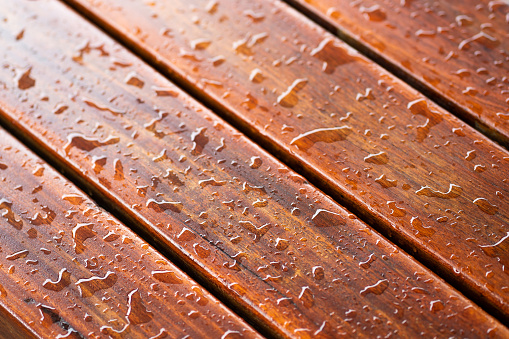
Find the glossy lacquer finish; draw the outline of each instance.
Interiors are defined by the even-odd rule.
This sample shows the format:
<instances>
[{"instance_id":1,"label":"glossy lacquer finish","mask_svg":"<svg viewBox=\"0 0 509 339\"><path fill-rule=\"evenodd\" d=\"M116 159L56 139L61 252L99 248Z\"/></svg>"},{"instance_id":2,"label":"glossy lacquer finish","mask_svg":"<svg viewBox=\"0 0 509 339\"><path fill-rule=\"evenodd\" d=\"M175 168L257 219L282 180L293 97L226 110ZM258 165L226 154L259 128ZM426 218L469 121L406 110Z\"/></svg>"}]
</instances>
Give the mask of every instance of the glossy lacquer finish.
<instances>
[{"instance_id":1,"label":"glossy lacquer finish","mask_svg":"<svg viewBox=\"0 0 509 339\"><path fill-rule=\"evenodd\" d=\"M507 278L509 203L509 153L399 80L281 2L224 0L207 2L195 0L155 1L80 1L69 1L171 76L180 80L204 99L313 180L335 197L401 243L412 249L429 265L446 276L502 317L509 319L509 287Z\"/></svg>"},{"instance_id":2,"label":"glossy lacquer finish","mask_svg":"<svg viewBox=\"0 0 509 339\"><path fill-rule=\"evenodd\" d=\"M91 201L88 197L4 131L0 130L0 302L2 321L9 319L9 313L18 320L10 319L11 324L25 324L39 338L105 338L110 337L181 338L187 336L232 338L237 334L255 338L259 336L239 318L126 227ZM1 338L26 338L26 334L2 325Z\"/></svg>"},{"instance_id":3,"label":"glossy lacquer finish","mask_svg":"<svg viewBox=\"0 0 509 339\"><path fill-rule=\"evenodd\" d=\"M429 2L421 1L390 1L386 0L364 1L330 0L288 0L309 14L317 16L321 22L338 30L339 34L360 48L367 50L377 58L389 63L411 81L416 82L430 90L436 98L451 108L454 112L506 146L509 147L509 2L501 0L455 0L451 1L445 0Z\"/></svg>"},{"instance_id":4,"label":"glossy lacquer finish","mask_svg":"<svg viewBox=\"0 0 509 339\"><path fill-rule=\"evenodd\" d=\"M5 19L1 21L2 57L0 104L3 120L67 171L79 174L91 190L102 194L133 222L128 224L171 253L252 322L276 336L293 337L385 336L390 334L439 336L443 334L469 336L506 335L507 329L359 220L207 110L62 4L54 1L6 1L1 2ZM108 235L102 233L93 238L98 241ZM140 274L162 268L146 268ZM141 299L148 298L148 292L141 292ZM93 244L93 239L86 239L84 245ZM71 240L68 229L63 239ZM107 267L99 277L106 278Z\"/></svg>"}]
</instances>

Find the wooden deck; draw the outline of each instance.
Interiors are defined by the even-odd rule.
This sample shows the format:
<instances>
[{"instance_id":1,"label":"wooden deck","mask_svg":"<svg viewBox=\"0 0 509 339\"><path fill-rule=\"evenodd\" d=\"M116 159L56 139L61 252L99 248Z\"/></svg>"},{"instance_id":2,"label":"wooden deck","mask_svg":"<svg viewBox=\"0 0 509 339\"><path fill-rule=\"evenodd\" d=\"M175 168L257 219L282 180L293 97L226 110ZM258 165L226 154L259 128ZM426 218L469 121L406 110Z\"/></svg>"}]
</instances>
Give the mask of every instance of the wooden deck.
<instances>
[{"instance_id":1,"label":"wooden deck","mask_svg":"<svg viewBox=\"0 0 509 339\"><path fill-rule=\"evenodd\" d=\"M146 1L136 0L0 0L0 181L0 329L0 338L188 338L272 337L277 338L398 337L509 337L509 204L509 154L507 150L509 105L509 6L505 1L437 2L430 8L416 0L390 4L377 0L369 5L340 0L273 1L199 0Z\"/></svg>"}]
</instances>

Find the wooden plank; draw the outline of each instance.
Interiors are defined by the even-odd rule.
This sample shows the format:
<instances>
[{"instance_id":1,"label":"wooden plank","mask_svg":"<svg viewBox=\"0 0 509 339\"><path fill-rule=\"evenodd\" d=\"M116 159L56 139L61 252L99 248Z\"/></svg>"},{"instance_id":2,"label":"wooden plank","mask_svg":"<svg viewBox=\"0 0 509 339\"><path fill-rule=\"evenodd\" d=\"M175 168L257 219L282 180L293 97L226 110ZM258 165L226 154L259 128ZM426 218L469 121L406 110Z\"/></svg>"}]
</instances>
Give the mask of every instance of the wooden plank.
<instances>
[{"instance_id":1,"label":"wooden plank","mask_svg":"<svg viewBox=\"0 0 509 339\"><path fill-rule=\"evenodd\" d=\"M443 0L431 2L407 1L388 1L376 0L368 2L341 0L287 0L289 2L338 32L340 36L372 55L406 78L424 88L454 112L505 146L509 148L509 5L507 1L474 0L462 1L458 0L452 1Z\"/></svg>"},{"instance_id":2,"label":"wooden plank","mask_svg":"<svg viewBox=\"0 0 509 339\"><path fill-rule=\"evenodd\" d=\"M197 273L209 288L220 294L260 328L265 328L269 334L281 337L320 337L396 335L410 336L420 333L432 336L448 333L462 335L483 336L488 334L509 335L506 328L422 266L312 186L308 182L258 147L89 24L56 1L4 1L2 5L4 18L0 21L2 45L6 48L0 55L5 66L0 69L0 80L4 89L0 94L1 116L5 122L57 162L68 172L78 173L93 193L101 194L115 203L134 227ZM33 80L33 87L21 89L16 74L26 74L30 68L28 78ZM20 29L24 29L23 39L15 40Z\"/></svg>"},{"instance_id":3,"label":"wooden plank","mask_svg":"<svg viewBox=\"0 0 509 339\"><path fill-rule=\"evenodd\" d=\"M28 325L24 324L18 319L17 319L7 310L0 305L0 327L3 331L0 331L0 338L3 339L24 338L28 339L37 338L37 336L30 329Z\"/></svg>"},{"instance_id":4,"label":"wooden plank","mask_svg":"<svg viewBox=\"0 0 509 339\"><path fill-rule=\"evenodd\" d=\"M0 305L3 329L11 330L9 338L27 338L20 329L20 322L27 325L40 338L156 337L161 338L204 337L208 336L230 338L236 332L252 338L261 337L243 321L165 258L112 216L101 209L82 192L4 131L0 129L0 265Z\"/></svg>"},{"instance_id":5,"label":"wooden plank","mask_svg":"<svg viewBox=\"0 0 509 339\"><path fill-rule=\"evenodd\" d=\"M244 130L304 173L328 192L404 246L471 296L504 319L509 320L509 287L507 278L509 203L509 153L453 116L436 106L410 87L365 58L282 3L258 0L246 2L228 0L207 2L188 0L165 2L74 0L69 2L128 44L168 75L180 80L189 89L237 123Z\"/></svg>"}]
</instances>

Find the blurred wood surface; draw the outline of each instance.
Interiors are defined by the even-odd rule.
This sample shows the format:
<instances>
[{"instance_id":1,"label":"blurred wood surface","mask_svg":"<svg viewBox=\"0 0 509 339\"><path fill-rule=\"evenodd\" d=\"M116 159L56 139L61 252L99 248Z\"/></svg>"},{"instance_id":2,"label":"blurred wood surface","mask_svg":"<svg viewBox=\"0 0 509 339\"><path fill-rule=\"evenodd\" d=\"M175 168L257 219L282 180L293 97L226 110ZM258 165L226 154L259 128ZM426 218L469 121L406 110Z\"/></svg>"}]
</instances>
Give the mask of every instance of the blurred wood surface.
<instances>
[{"instance_id":1,"label":"blurred wood surface","mask_svg":"<svg viewBox=\"0 0 509 339\"><path fill-rule=\"evenodd\" d=\"M0 338L31 338L20 324L26 324L39 338L105 338L110 337L179 338L190 336L199 338L229 336L238 333L246 337L256 338L260 336L210 294L112 216L105 212L73 185L3 130L0 130L0 326Z\"/></svg>"},{"instance_id":2,"label":"blurred wood surface","mask_svg":"<svg viewBox=\"0 0 509 339\"><path fill-rule=\"evenodd\" d=\"M168 2L68 0L78 9L168 75L177 80L196 96L233 121L256 140L348 207L398 243L413 251L424 262L502 318L509 320L508 248L509 202L509 153L449 113L438 107L418 92L281 2L223 0L219 1L179 0Z\"/></svg>"},{"instance_id":3,"label":"blurred wood surface","mask_svg":"<svg viewBox=\"0 0 509 339\"><path fill-rule=\"evenodd\" d=\"M205 108L90 24L57 1L1 1L0 30L2 67L0 71L0 117L16 134L84 186L94 195L110 201L110 207L129 221L128 225L184 265L253 324L276 337L304 337L450 335L466 336L509 335L506 328L372 229ZM63 255L53 265L66 268L75 257L79 264L71 274L82 279L91 276L73 272L87 269L85 259L92 265L105 262L99 277L105 278L114 265L122 267L114 253L142 260L128 265L129 271L115 270L119 281L103 299L74 297L75 288L64 293L40 290L42 279L57 279L57 274L36 274L32 297L52 293L48 300L19 304L32 311L33 326L37 326L37 305L60 300L64 303L93 302L106 303L108 308L93 308L98 313L106 310L102 317L92 317L92 321L105 321L116 330L126 321L125 296L129 291L120 289L132 274L131 288L140 288L140 295L147 310L161 310L157 296L163 295L179 310L202 300L194 290L177 294L184 304L174 301L175 294L162 292L167 285L152 286L147 272L162 270L170 263L148 260L159 256L133 235L131 246L122 246L123 235L131 233L103 212L97 213L86 198L73 208L73 188L42 163L25 162L19 154L20 166L6 164L5 180L25 180L21 166L25 165L30 180L45 180L34 207L17 206L39 186L34 184L18 193L4 185L8 193L21 195L12 206L18 213L11 221L23 220L22 232L31 233L29 223L48 221L46 206L55 211L58 206L79 212L55 212L62 222L63 234L45 225L34 227L38 233L53 232L45 246L58 247L46 259L51 260L56 253ZM86 225L93 218L96 236L73 245L72 230L77 224L62 219L67 215ZM209 317L221 324L240 326L217 311L194 313L188 309L180 317L195 325ZM60 317L75 313L79 326L87 326L81 308L63 308ZM20 249L1 247L9 257L29 246L16 243ZM63 195L55 204L50 200L52 189ZM44 260L43 253L36 259L33 247L25 260ZM17 274L26 276L27 265L21 265ZM285 10L280 12L286 20L294 20ZM201 329L209 336L216 336L206 326ZM165 275L158 279L171 282L173 278ZM22 288L9 280L9 288ZM211 301L204 308L219 307ZM17 233L17 228L10 227L7 231ZM292 95L282 101L292 102ZM8 297L22 293L8 292ZM184 282L178 288L189 288ZM2 274L9 268L4 264Z\"/></svg>"},{"instance_id":4,"label":"blurred wood surface","mask_svg":"<svg viewBox=\"0 0 509 339\"><path fill-rule=\"evenodd\" d=\"M354 45L367 51L377 59L389 64L410 81L419 83L462 118L497 140L505 146L509 148L509 2L501 0L443 0L430 2L406 0L396 1L379 0L365 1L333 0L286 0L325 25L337 31L340 36L348 40Z\"/></svg>"}]
</instances>

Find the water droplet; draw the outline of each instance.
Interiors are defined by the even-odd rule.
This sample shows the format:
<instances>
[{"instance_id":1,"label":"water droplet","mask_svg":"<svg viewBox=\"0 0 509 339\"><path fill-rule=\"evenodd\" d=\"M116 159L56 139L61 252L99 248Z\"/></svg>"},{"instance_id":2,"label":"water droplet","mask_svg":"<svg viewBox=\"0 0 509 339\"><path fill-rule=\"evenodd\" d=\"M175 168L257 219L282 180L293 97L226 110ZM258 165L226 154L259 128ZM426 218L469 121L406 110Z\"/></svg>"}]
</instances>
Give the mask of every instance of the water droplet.
<instances>
[{"instance_id":1,"label":"water droplet","mask_svg":"<svg viewBox=\"0 0 509 339\"><path fill-rule=\"evenodd\" d=\"M276 245L275 245L277 250L282 251L287 249L289 245L289 241L285 239L281 238L277 238L276 241Z\"/></svg>"},{"instance_id":2,"label":"water droplet","mask_svg":"<svg viewBox=\"0 0 509 339\"><path fill-rule=\"evenodd\" d=\"M221 339L238 339L243 338L243 335L239 331L229 330L222 335Z\"/></svg>"},{"instance_id":3,"label":"water droplet","mask_svg":"<svg viewBox=\"0 0 509 339\"><path fill-rule=\"evenodd\" d=\"M128 310L126 315L129 322L133 325L137 325L149 322L152 320L153 316L152 312L148 311L143 303L139 290L135 289L128 294Z\"/></svg>"},{"instance_id":4,"label":"water droplet","mask_svg":"<svg viewBox=\"0 0 509 339\"><path fill-rule=\"evenodd\" d=\"M115 171L114 176L114 180L124 180L124 175L123 166L120 160L121 159L115 159L114 162L114 167Z\"/></svg>"},{"instance_id":5,"label":"water droplet","mask_svg":"<svg viewBox=\"0 0 509 339\"><path fill-rule=\"evenodd\" d=\"M451 199L460 196L463 190L460 186L454 184L450 184L448 192L444 193L440 191L436 190L433 189L428 186L424 186L419 189L416 193L418 195L423 195L429 197L434 197L444 199Z\"/></svg>"},{"instance_id":6,"label":"water droplet","mask_svg":"<svg viewBox=\"0 0 509 339\"><path fill-rule=\"evenodd\" d=\"M156 211L156 212L161 213L169 209L170 210L174 212L179 213L181 212L183 208L183 204L180 202L161 201L160 202L153 199L149 199L146 204L146 207L150 208Z\"/></svg>"},{"instance_id":7,"label":"water droplet","mask_svg":"<svg viewBox=\"0 0 509 339\"><path fill-rule=\"evenodd\" d=\"M492 49L496 47L500 44L499 40L494 37L493 37L482 31L473 36L460 42L458 46L459 51L460 50L467 50L470 46L472 42L477 42L490 49Z\"/></svg>"},{"instance_id":8,"label":"water droplet","mask_svg":"<svg viewBox=\"0 0 509 339\"><path fill-rule=\"evenodd\" d=\"M60 114L61 114L67 110L70 107L64 104L59 104L54 108L53 113L57 115Z\"/></svg>"},{"instance_id":9,"label":"water droplet","mask_svg":"<svg viewBox=\"0 0 509 339\"><path fill-rule=\"evenodd\" d=\"M289 108L294 107L298 102L299 101L297 93L305 87L308 81L307 79L296 79L288 89L277 98L277 101L281 106Z\"/></svg>"},{"instance_id":10,"label":"water droplet","mask_svg":"<svg viewBox=\"0 0 509 339\"><path fill-rule=\"evenodd\" d=\"M324 268L321 266L315 266L312 268L313 278L316 280L323 280L325 276Z\"/></svg>"},{"instance_id":11,"label":"water droplet","mask_svg":"<svg viewBox=\"0 0 509 339\"><path fill-rule=\"evenodd\" d=\"M201 39L196 39L191 41L190 44L193 50L203 50L207 48L211 43L211 41L207 39L199 38Z\"/></svg>"},{"instance_id":12,"label":"water droplet","mask_svg":"<svg viewBox=\"0 0 509 339\"><path fill-rule=\"evenodd\" d=\"M410 102L407 107L414 115L421 115L427 118L426 122L422 125L417 126L417 141L422 143L428 135L431 128L441 122L443 118L440 113L437 112L430 109L426 100L424 99L417 99L417 100Z\"/></svg>"},{"instance_id":13,"label":"water droplet","mask_svg":"<svg viewBox=\"0 0 509 339\"><path fill-rule=\"evenodd\" d=\"M152 271L152 274L155 279L161 282L168 284L182 284L183 280L174 273L175 272L169 271Z\"/></svg>"},{"instance_id":14,"label":"water droplet","mask_svg":"<svg viewBox=\"0 0 509 339\"><path fill-rule=\"evenodd\" d=\"M417 234L418 235L426 236L427 237L432 236L435 232L435 230L430 227L424 227L424 226L421 220L417 217L412 217L411 220L411 225L418 231Z\"/></svg>"},{"instance_id":15,"label":"water droplet","mask_svg":"<svg viewBox=\"0 0 509 339\"><path fill-rule=\"evenodd\" d=\"M81 297L84 298L92 296L98 291L112 287L117 281L118 277L114 272L108 271L104 277L100 277L96 276L90 278L84 279L79 279L75 284L78 288L80 292Z\"/></svg>"},{"instance_id":16,"label":"water droplet","mask_svg":"<svg viewBox=\"0 0 509 339\"><path fill-rule=\"evenodd\" d=\"M122 115L123 115L127 112L113 108L102 105L95 102L91 99L87 98L82 98L83 102L89 106L96 109L100 111L105 111L109 112L115 116Z\"/></svg>"},{"instance_id":17,"label":"water droplet","mask_svg":"<svg viewBox=\"0 0 509 339\"><path fill-rule=\"evenodd\" d=\"M88 152L98 147L115 144L119 142L120 138L112 136L108 137L101 142L98 138L88 137L83 135L79 133L71 133L67 138L67 143L63 148L68 156L72 146L77 148Z\"/></svg>"},{"instance_id":18,"label":"water droplet","mask_svg":"<svg viewBox=\"0 0 509 339\"><path fill-rule=\"evenodd\" d=\"M362 268L366 269L370 268L371 265L376 259L377 258L373 252L372 254L370 254L367 260L363 262L360 262L359 265Z\"/></svg>"},{"instance_id":19,"label":"water droplet","mask_svg":"<svg viewBox=\"0 0 509 339\"><path fill-rule=\"evenodd\" d=\"M369 154L368 156L364 157L364 161L368 163L376 164L380 165L387 164L389 160L388 154L385 152L383 151L381 151L375 154Z\"/></svg>"},{"instance_id":20,"label":"water droplet","mask_svg":"<svg viewBox=\"0 0 509 339\"><path fill-rule=\"evenodd\" d=\"M255 241L259 241L263 235L267 233L268 231L272 226L272 225L268 223L260 226L256 226L250 221L239 221L239 225L249 232L255 235L254 240Z\"/></svg>"},{"instance_id":21,"label":"water droplet","mask_svg":"<svg viewBox=\"0 0 509 339\"><path fill-rule=\"evenodd\" d=\"M130 72L126 77L124 81L126 84L140 88L143 88L144 84L144 82L139 75L135 72Z\"/></svg>"},{"instance_id":22,"label":"water droplet","mask_svg":"<svg viewBox=\"0 0 509 339\"><path fill-rule=\"evenodd\" d=\"M300 294L298 298L303 304L306 308L309 308L313 306L314 304L314 296L309 286L303 286Z\"/></svg>"},{"instance_id":23,"label":"water droplet","mask_svg":"<svg viewBox=\"0 0 509 339\"><path fill-rule=\"evenodd\" d=\"M5 209L5 210L1 215L6 219L8 223L18 230L21 230L23 226L23 222L21 219L17 220L12 208L13 203L5 198L1 198L3 199L0 199L0 210Z\"/></svg>"},{"instance_id":24,"label":"water droplet","mask_svg":"<svg viewBox=\"0 0 509 339\"><path fill-rule=\"evenodd\" d=\"M205 247L200 244L197 243L193 245L195 252L198 256L202 258L206 258L210 255L211 251L210 249Z\"/></svg>"},{"instance_id":25,"label":"water droplet","mask_svg":"<svg viewBox=\"0 0 509 339\"><path fill-rule=\"evenodd\" d=\"M28 69L21 70L17 75L15 78L15 82L17 83L18 88L22 90L26 90L34 86L35 86L36 80L31 77L31 72L32 68L26 68Z\"/></svg>"},{"instance_id":26,"label":"water droplet","mask_svg":"<svg viewBox=\"0 0 509 339\"><path fill-rule=\"evenodd\" d=\"M10 255L6 256L6 259L11 261L27 257L27 256L29 253L29 251L27 250L22 250L20 251L19 251Z\"/></svg>"},{"instance_id":27,"label":"water droplet","mask_svg":"<svg viewBox=\"0 0 509 339\"><path fill-rule=\"evenodd\" d=\"M85 240L96 236L97 233L93 230L94 224L90 223L80 223L72 229L72 234L74 242L74 249L76 254L80 254L84 252L85 248L84 242Z\"/></svg>"},{"instance_id":28,"label":"water droplet","mask_svg":"<svg viewBox=\"0 0 509 339\"><path fill-rule=\"evenodd\" d=\"M261 71L262 70L260 70L256 68L250 74L249 80L252 82L257 83L261 83L265 78Z\"/></svg>"},{"instance_id":29,"label":"water droplet","mask_svg":"<svg viewBox=\"0 0 509 339\"><path fill-rule=\"evenodd\" d=\"M57 281L54 282L49 279L45 280L43 284L43 287L49 290L55 291L58 292L65 288L66 287L71 283L70 279L71 275L67 270L68 269L64 268L60 270L59 275Z\"/></svg>"},{"instance_id":30,"label":"water droplet","mask_svg":"<svg viewBox=\"0 0 509 339\"><path fill-rule=\"evenodd\" d=\"M388 201L387 204L388 206L391 210L391 215L397 217L402 217L406 215L406 210L397 206L395 201Z\"/></svg>"},{"instance_id":31,"label":"water droplet","mask_svg":"<svg viewBox=\"0 0 509 339\"><path fill-rule=\"evenodd\" d=\"M360 11L368 20L377 22L384 21L386 18L386 14L382 8L378 5L374 5L369 7L366 7L361 5L359 9Z\"/></svg>"},{"instance_id":32,"label":"water droplet","mask_svg":"<svg viewBox=\"0 0 509 339\"><path fill-rule=\"evenodd\" d=\"M213 177L212 177L208 179L201 180L198 182L201 187L203 188L210 185L215 186L222 186L226 184L228 182L224 181L219 181L217 180Z\"/></svg>"},{"instance_id":33,"label":"water droplet","mask_svg":"<svg viewBox=\"0 0 509 339\"><path fill-rule=\"evenodd\" d=\"M184 242L192 240L195 238L196 238L196 234L191 230L185 227L184 227L177 237L178 240L182 242Z\"/></svg>"},{"instance_id":34,"label":"water droplet","mask_svg":"<svg viewBox=\"0 0 509 339\"><path fill-rule=\"evenodd\" d=\"M257 13L252 10L246 10L242 13L246 16L255 22L259 22L263 20L265 17L266 16L262 13Z\"/></svg>"},{"instance_id":35,"label":"water droplet","mask_svg":"<svg viewBox=\"0 0 509 339\"><path fill-rule=\"evenodd\" d=\"M357 93L356 97L356 101L361 102L365 100L375 100L375 98L373 94L372 95L372 90L371 88L367 88L365 92L365 94L359 93Z\"/></svg>"},{"instance_id":36,"label":"water droplet","mask_svg":"<svg viewBox=\"0 0 509 339\"><path fill-rule=\"evenodd\" d=\"M472 151L468 151L465 157L465 160L470 161L471 161L476 158L476 151L474 150L470 150Z\"/></svg>"},{"instance_id":37,"label":"water droplet","mask_svg":"<svg viewBox=\"0 0 509 339\"><path fill-rule=\"evenodd\" d=\"M149 338L150 339L161 339L166 338L169 334L165 328L161 328L158 334Z\"/></svg>"},{"instance_id":38,"label":"water droplet","mask_svg":"<svg viewBox=\"0 0 509 339\"><path fill-rule=\"evenodd\" d=\"M300 149L306 152L317 142L323 142L330 143L345 140L352 131L351 127L347 126L343 126L339 127L327 128L322 128L309 131L298 136L289 143L296 146Z\"/></svg>"},{"instance_id":39,"label":"water droplet","mask_svg":"<svg viewBox=\"0 0 509 339\"><path fill-rule=\"evenodd\" d=\"M345 223L344 219L340 214L330 211L323 209L317 209L311 219L315 224L318 227L324 227L344 225Z\"/></svg>"},{"instance_id":40,"label":"water droplet","mask_svg":"<svg viewBox=\"0 0 509 339\"><path fill-rule=\"evenodd\" d=\"M430 311L433 313L435 313L439 311L444 309L444 305L441 300L430 301Z\"/></svg>"},{"instance_id":41,"label":"water droplet","mask_svg":"<svg viewBox=\"0 0 509 339\"><path fill-rule=\"evenodd\" d=\"M202 128L199 128L191 134L191 139L193 142L193 146L191 152L191 154L196 156L201 154L204 148L207 144L209 142L209 138L205 135L205 133L207 129L204 127L200 127Z\"/></svg>"},{"instance_id":42,"label":"water droplet","mask_svg":"<svg viewBox=\"0 0 509 339\"><path fill-rule=\"evenodd\" d=\"M69 202L73 205L80 205L84 200L85 202L85 198L82 196L81 195L72 193L73 194L66 194L62 196L62 199Z\"/></svg>"},{"instance_id":43,"label":"water droplet","mask_svg":"<svg viewBox=\"0 0 509 339\"><path fill-rule=\"evenodd\" d=\"M382 174L380 177L375 179L375 183L376 182L382 186L384 188L396 187L397 185L397 180L392 180L387 178L385 174Z\"/></svg>"},{"instance_id":44,"label":"water droplet","mask_svg":"<svg viewBox=\"0 0 509 339\"><path fill-rule=\"evenodd\" d=\"M381 294L387 289L389 285L389 281L386 279L382 279L384 280L379 280L376 284L368 286L366 286L363 290L359 291L361 296L366 296L367 294L372 293L376 295L380 295Z\"/></svg>"},{"instance_id":45,"label":"water droplet","mask_svg":"<svg viewBox=\"0 0 509 339\"><path fill-rule=\"evenodd\" d=\"M152 86L151 88L155 91L156 95L156 96L163 97L178 97L178 93L177 90L170 88L166 88L162 87Z\"/></svg>"},{"instance_id":46,"label":"water droplet","mask_svg":"<svg viewBox=\"0 0 509 339\"><path fill-rule=\"evenodd\" d=\"M322 61L323 63L322 69L324 73L328 74L332 74L338 66L342 66L342 65L360 60L360 58L356 56L350 54L348 49L342 45L338 43L336 39L330 37L321 41L317 47L311 51L310 55Z\"/></svg>"},{"instance_id":47,"label":"water droplet","mask_svg":"<svg viewBox=\"0 0 509 339\"><path fill-rule=\"evenodd\" d=\"M479 209L485 213L492 215L496 214L498 211L498 206L494 205L491 204L487 199L483 198L478 198L474 200L473 203L478 206Z\"/></svg>"}]
</instances>

